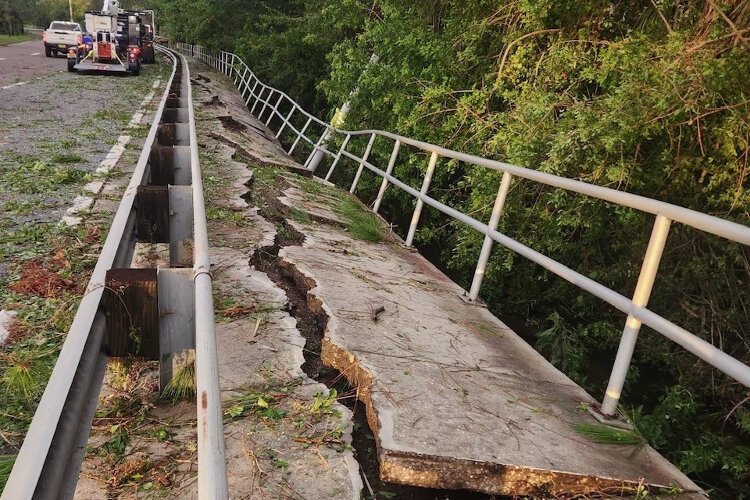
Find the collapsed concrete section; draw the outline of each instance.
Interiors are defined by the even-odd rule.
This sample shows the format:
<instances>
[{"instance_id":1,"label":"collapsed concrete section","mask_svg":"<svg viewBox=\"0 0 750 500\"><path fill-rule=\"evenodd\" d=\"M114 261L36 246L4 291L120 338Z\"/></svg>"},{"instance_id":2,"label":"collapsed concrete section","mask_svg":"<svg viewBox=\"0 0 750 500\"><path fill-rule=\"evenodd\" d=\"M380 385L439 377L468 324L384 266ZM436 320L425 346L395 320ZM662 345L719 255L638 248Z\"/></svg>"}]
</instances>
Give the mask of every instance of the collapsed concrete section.
<instances>
[{"instance_id":1,"label":"collapsed concrete section","mask_svg":"<svg viewBox=\"0 0 750 500\"><path fill-rule=\"evenodd\" d=\"M273 148L273 135L258 144L247 144L234 132L258 128L234 118L231 109L234 96L205 77L194 91L196 102L212 103L196 108L198 140L204 154L202 165L207 188L208 224L218 324L216 328L220 378L225 416L224 428L230 498L254 498L258 497L356 499L363 486L351 448L352 415L324 385L313 380L303 371L305 342L296 319L290 315L290 299L265 273L251 266L257 255L269 253L278 239L276 226L260 214L255 202L246 200L249 187L258 182L242 160L251 157L266 165L295 167Z\"/></svg>"},{"instance_id":2,"label":"collapsed concrete section","mask_svg":"<svg viewBox=\"0 0 750 500\"><path fill-rule=\"evenodd\" d=\"M274 165L297 171L300 167L284 154L270 133L248 113L238 96L222 86L223 76L208 72L199 82L208 92L203 99L205 131L220 123L222 139L211 138L226 147L224 163L232 162L230 156L254 168L253 193L269 182L282 183L285 195L278 200L264 200L265 210L287 219L275 230L286 232L291 228L305 237L302 245L276 245L277 265L306 292L309 309L327 318L321 349L323 363L338 370L357 390L357 396L366 406L368 422L377 443L380 476L384 481L432 488L465 489L493 494L573 497L583 495L631 495L646 491L663 494L700 492L696 485L645 443L617 445L594 442L579 427L596 423L585 409L595 401L484 308L468 304L459 297L464 292L418 253L406 248L392 235L379 243L360 241L346 231L337 206L347 195L341 191L308 187L315 181L273 171L274 180L257 178ZM233 321L217 329L223 361L222 375L228 404L236 401L250 380L256 389L273 378L304 381L291 393L276 386L273 407L288 413L295 409L281 401L327 394L298 372L276 373L270 379L263 373L270 360L248 344L262 341L274 355L272 366L295 366L303 349L288 316L274 309L266 314L266 334L257 335L257 315L238 325ZM218 257L216 283L258 303L284 303L283 296L256 270L242 265L234 233L225 231L214 237L231 242L211 251ZM268 436L254 422L236 429L237 436L261 436L255 441L233 442L234 422L226 426L230 471L245 479L254 471L233 469L231 461L243 452L257 460L256 450L289 431L278 425ZM347 456L336 467L325 469L340 481L335 497L358 494L359 484ZM268 240L268 233L262 230L257 237ZM329 455L321 461L331 464Z\"/></svg>"},{"instance_id":3,"label":"collapsed concrete section","mask_svg":"<svg viewBox=\"0 0 750 500\"><path fill-rule=\"evenodd\" d=\"M366 403L368 422L377 436L381 477L387 481L430 487L477 490L495 494L536 495L633 494L641 485L696 491L697 487L648 445L623 446L595 443L576 431L577 425L594 423L585 407L595 401L485 309L468 304L459 297L463 291L418 254L395 242L367 243L356 240L336 226L296 225L306 237L303 247L286 247L279 256L299 274L299 279L315 282L308 300L325 310L330 318L321 350L324 363L339 370L359 390L358 395Z\"/></svg>"}]
</instances>

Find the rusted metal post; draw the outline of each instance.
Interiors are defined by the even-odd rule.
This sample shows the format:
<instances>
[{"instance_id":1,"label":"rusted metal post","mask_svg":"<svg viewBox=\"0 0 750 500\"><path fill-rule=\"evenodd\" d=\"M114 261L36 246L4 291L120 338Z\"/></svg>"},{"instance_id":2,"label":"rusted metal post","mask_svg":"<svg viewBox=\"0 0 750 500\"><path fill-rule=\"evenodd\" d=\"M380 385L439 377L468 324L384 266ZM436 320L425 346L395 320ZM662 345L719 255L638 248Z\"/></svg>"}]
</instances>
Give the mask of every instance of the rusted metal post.
<instances>
[{"instance_id":1,"label":"rusted metal post","mask_svg":"<svg viewBox=\"0 0 750 500\"><path fill-rule=\"evenodd\" d=\"M170 239L170 230L169 191L168 186L158 186L142 185L137 187L136 206L136 231L139 238L142 242L159 243L168 243Z\"/></svg>"},{"instance_id":2,"label":"rusted metal post","mask_svg":"<svg viewBox=\"0 0 750 500\"><path fill-rule=\"evenodd\" d=\"M157 269L110 269L106 274L105 284L104 305L107 321L107 344L110 357L125 357L134 356L154 360L159 360L159 316L157 282Z\"/></svg>"}]
</instances>

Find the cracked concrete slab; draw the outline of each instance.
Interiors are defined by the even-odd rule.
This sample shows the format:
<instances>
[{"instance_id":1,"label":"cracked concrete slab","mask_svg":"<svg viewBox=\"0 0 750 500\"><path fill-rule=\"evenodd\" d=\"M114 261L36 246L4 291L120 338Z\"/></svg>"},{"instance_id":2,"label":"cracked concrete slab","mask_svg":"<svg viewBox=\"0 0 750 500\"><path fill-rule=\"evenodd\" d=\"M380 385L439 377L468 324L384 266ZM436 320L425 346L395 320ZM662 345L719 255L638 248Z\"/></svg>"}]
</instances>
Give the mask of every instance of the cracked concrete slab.
<instances>
[{"instance_id":1,"label":"cracked concrete slab","mask_svg":"<svg viewBox=\"0 0 750 500\"><path fill-rule=\"evenodd\" d=\"M472 489L494 494L523 495L617 494L631 490L642 482L659 487L677 486L692 492L699 488L649 446L633 447L594 443L574 430L577 424L594 423L583 407L596 402L582 389L572 382L486 309L467 304L459 297L464 291L420 255L391 240L374 245L356 240L335 226L294 223L296 228L307 237L303 246L283 248L279 255L315 285L308 297L330 316L321 354L324 362L342 372L359 390L359 395L367 404L369 426L377 433L381 476L387 481L430 487ZM372 320L372 310L381 306L386 309L376 322ZM285 192L288 198L301 196L293 187Z\"/></svg>"},{"instance_id":2,"label":"cracked concrete slab","mask_svg":"<svg viewBox=\"0 0 750 500\"><path fill-rule=\"evenodd\" d=\"M249 263L255 253L274 244L277 229L243 198L252 175L245 164L233 160L235 148L213 138L208 132L217 128L219 116L227 116L229 109L215 115L199 107L197 114L199 143L207 154L202 166L205 175L220 179L220 185L207 192L207 206L222 209L223 216L210 220L208 225L215 301L220 304L225 301L250 312L239 317L218 312L216 330L222 400L228 415L224 428L230 497L235 498L254 498L265 496L296 498L357 499L362 488L358 465L351 450L352 414L347 408L335 401L323 415L313 409L316 401L331 396L325 385L311 380L303 371L305 340L298 330L296 320L289 314L287 296L266 274L253 268ZM206 101L213 92L223 96L222 86L205 84L194 88L197 102ZM253 402L263 398L273 412L266 414Z\"/></svg>"}]
</instances>

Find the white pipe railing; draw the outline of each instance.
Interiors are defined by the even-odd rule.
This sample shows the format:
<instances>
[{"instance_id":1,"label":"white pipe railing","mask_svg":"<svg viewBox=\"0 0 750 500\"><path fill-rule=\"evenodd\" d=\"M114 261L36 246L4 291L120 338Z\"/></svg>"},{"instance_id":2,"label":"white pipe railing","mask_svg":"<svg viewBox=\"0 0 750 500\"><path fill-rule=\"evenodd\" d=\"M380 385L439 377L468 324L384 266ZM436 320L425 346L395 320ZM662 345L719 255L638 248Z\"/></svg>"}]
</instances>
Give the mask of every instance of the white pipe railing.
<instances>
[{"instance_id":1,"label":"white pipe railing","mask_svg":"<svg viewBox=\"0 0 750 500\"><path fill-rule=\"evenodd\" d=\"M744 385L750 387L750 366L726 354L711 344L646 308L671 223L676 222L750 247L750 227L693 210L642 196L455 151L439 146L379 130L348 131L334 127L305 111L285 93L263 84L242 59L228 52L208 53L203 47L179 44L177 49L187 54L200 54L203 61L232 77L242 72L242 78L236 79L238 88L247 98L246 104L255 99L250 111L254 113L259 103L263 105L261 114L271 107L271 115L265 120L268 126L276 116L281 122L277 138L285 128L295 134L296 138L288 153L292 153L300 141L306 142L311 150L305 165L311 164L310 160L317 152L334 159L325 178L329 179L342 157L350 159L383 179L373 208L377 213L389 183L416 198L416 205L406 242L411 245L418 225L422 206L426 204L467 225L485 236L469 294L469 300L477 301L493 241L499 243L617 308L628 316L601 410L604 415L611 416L615 413L641 324L645 324ZM591 197L656 216L651 236L634 296L630 299L497 231L512 178L527 180ZM497 171L503 174L490 220L485 224L428 196L430 180L440 158L446 158ZM422 189L418 191L397 179L393 174L400 148L405 144L431 155L423 180ZM371 145L378 137L393 141L393 150L385 172L368 161ZM362 158L345 150L352 137L371 136ZM344 138L337 152L327 149L324 136L333 137L337 135ZM308 119L300 131L290 121L295 111ZM305 134L312 123L323 130L316 140ZM358 169L351 190L355 189L362 172ZM288 103L292 109L285 115L279 110ZM231 55L234 65L222 64ZM271 97L277 91L279 98L272 104ZM251 89L249 84L254 78L256 83Z\"/></svg>"}]
</instances>

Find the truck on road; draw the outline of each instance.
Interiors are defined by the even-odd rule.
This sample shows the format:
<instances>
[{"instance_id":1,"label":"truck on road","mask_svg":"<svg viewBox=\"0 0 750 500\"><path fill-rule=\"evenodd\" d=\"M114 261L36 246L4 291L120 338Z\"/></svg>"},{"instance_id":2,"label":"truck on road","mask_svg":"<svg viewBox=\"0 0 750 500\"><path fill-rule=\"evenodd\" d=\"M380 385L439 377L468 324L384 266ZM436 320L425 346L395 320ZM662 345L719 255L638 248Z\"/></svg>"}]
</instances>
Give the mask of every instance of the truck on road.
<instances>
[{"instance_id":1,"label":"truck on road","mask_svg":"<svg viewBox=\"0 0 750 500\"><path fill-rule=\"evenodd\" d=\"M81 40L82 30L80 24L74 22L64 21L52 21L49 26L43 33L43 41L45 49L45 56L50 57L55 56L59 53L66 54L69 48L77 46Z\"/></svg>"},{"instance_id":2,"label":"truck on road","mask_svg":"<svg viewBox=\"0 0 750 500\"><path fill-rule=\"evenodd\" d=\"M142 53L142 25L138 16L119 11L116 2L112 0L106 0L102 12L87 12L85 16L87 30L93 34L90 42L84 43L72 48L68 52L68 71L108 72L129 73L133 75L139 75L141 67Z\"/></svg>"}]
</instances>

